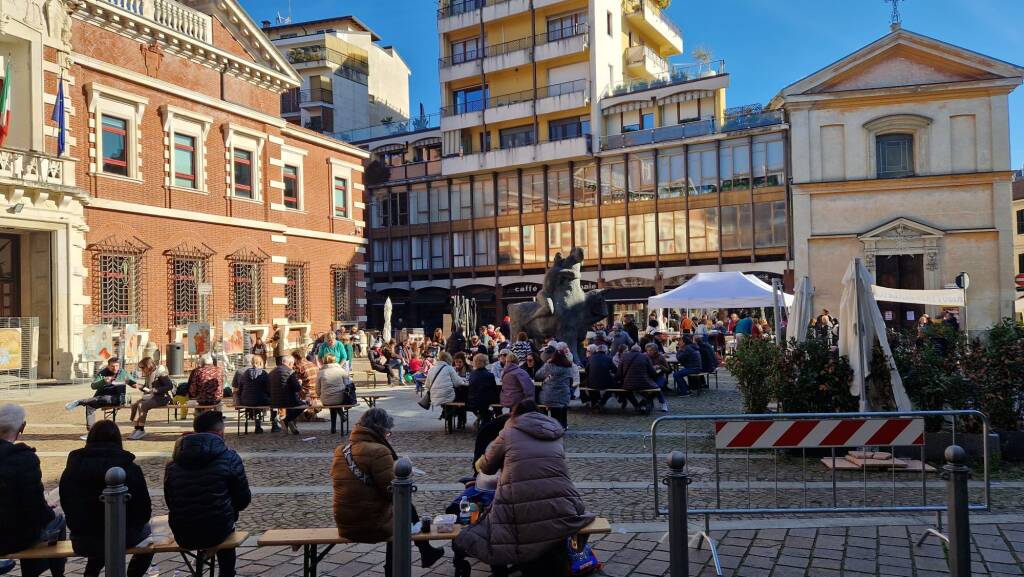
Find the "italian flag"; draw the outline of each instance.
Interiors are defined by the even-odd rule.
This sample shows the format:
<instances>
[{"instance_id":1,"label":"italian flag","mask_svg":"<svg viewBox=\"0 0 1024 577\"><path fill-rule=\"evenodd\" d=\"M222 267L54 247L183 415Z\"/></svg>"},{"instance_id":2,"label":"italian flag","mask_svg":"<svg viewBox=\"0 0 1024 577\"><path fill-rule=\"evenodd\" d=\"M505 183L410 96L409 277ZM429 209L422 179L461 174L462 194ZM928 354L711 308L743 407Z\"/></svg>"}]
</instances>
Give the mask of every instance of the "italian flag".
<instances>
[{"instance_id":1,"label":"italian flag","mask_svg":"<svg viewBox=\"0 0 1024 577\"><path fill-rule=\"evenodd\" d=\"M10 61L9 58L5 65L5 70L2 88L0 88L0 146L3 146L9 132L10 124L10 86L12 78L11 73Z\"/></svg>"}]
</instances>

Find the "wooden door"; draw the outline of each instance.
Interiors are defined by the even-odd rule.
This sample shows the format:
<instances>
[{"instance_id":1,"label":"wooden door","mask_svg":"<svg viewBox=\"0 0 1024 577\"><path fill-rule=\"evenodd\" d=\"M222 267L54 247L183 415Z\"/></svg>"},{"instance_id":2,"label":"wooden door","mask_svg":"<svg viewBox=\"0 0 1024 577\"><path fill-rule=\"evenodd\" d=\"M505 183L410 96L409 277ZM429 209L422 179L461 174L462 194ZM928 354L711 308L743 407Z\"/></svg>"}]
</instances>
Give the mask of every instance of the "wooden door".
<instances>
[{"instance_id":1,"label":"wooden door","mask_svg":"<svg viewBox=\"0 0 1024 577\"><path fill-rule=\"evenodd\" d=\"M924 255L915 255L885 255L876 257L876 283L880 286L899 289L924 290ZM898 330L913 329L919 318L924 312L924 305L897 303L879 301L878 305L888 328Z\"/></svg>"},{"instance_id":2,"label":"wooden door","mask_svg":"<svg viewBox=\"0 0 1024 577\"><path fill-rule=\"evenodd\" d=\"M11 235L0 235L0 317L16 317L21 315L20 280L20 237Z\"/></svg>"}]
</instances>

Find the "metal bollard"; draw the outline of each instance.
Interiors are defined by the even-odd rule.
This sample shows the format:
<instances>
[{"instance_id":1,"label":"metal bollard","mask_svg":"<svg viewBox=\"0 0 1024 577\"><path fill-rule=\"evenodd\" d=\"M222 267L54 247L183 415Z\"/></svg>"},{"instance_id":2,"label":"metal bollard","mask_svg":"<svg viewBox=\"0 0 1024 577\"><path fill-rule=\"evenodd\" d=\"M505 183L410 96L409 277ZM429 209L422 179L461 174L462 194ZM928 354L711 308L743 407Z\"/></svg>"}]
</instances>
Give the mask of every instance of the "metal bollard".
<instances>
[{"instance_id":1,"label":"metal bollard","mask_svg":"<svg viewBox=\"0 0 1024 577\"><path fill-rule=\"evenodd\" d=\"M951 577L969 577L971 573L968 480L970 476L970 468L966 465L967 455L963 448L952 444L945 452L946 463L943 468L947 477L947 506L949 549L949 564Z\"/></svg>"},{"instance_id":2,"label":"metal bollard","mask_svg":"<svg viewBox=\"0 0 1024 577\"><path fill-rule=\"evenodd\" d=\"M684 453L680 451L673 451L668 458L667 462L670 469L665 481L668 486L669 500L669 537L670 559L670 577L689 577L688 540L687 497L687 487L689 480L684 470L686 462Z\"/></svg>"},{"instance_id":3,"label":"metal bollard","mask_svg":"<svg viewBox=\"0 0 1024 577\"><path fill-rule=\"evenodd\" d=\"M107 471L105 478L106 486L100 498L105 504L105 577L125 577L126 573L126 502L131 497L125 484L126 474L121 467L113 467Z\"/></svg>"},{"instance_id":4,"label":"metal bollard","mask_svg":"<svg viewBox=\"0 0 1024 577\"><path fill-rule=\"evenodd\" d=\"M413 468L409 459L402 457L394 465L395 478L392 483L393 489L393 523L392 556L391 563L394 577L412 577L412 556L411 551L412 545L411 524L412 494L415 487L411 477Z\"/></svg>"}]
</instances>

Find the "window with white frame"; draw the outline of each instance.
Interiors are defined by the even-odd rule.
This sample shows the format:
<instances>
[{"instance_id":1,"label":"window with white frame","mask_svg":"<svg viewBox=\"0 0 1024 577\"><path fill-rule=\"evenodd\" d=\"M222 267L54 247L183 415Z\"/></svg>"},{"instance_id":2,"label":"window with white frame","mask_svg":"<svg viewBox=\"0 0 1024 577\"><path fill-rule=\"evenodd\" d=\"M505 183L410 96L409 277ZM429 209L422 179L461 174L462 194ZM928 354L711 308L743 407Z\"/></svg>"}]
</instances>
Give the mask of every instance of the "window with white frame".
<instances>
[{"instance_id":1,"label":"window with white frame","mask_svg":"<svg viewBox=\"0 0 1024 577\"><path fill-rule=\"evenodd\" d=\"M340 218L350 218L348 182L345 178L338 177L334 177L333 182L333 196L334 216Z\"/></svg>"},{"instance_id":2,"label":"window with white frame","mask_svg":"<svg viewBox=\"0 0 1024 577\"><path fill-rule=\"evenodd\" d=\"M266 138L265 134L230 123L223 126L223 130L225 134L226 156L229 165L228 178L228 196L241 199L252 200L263 200L261 184L263 171L261 164L262 153Z\"/></svg>"},{"instance_id":3,"label":"window with white frame","mask_svg":"<svg viewBox=\"0 0 1024 577\"><path fill-rule=\"evenodd\" d=\"M160 111L163 121L164 135L167 143L166 156L169 168L166 178L166 185L205 193L208 189L206 175L207 169L206 148L205 144L212 121L212 117L170 105L162 105Z\"/></svg>"},{"instance_id":4,"label":"window with white frame","mask_svg":"<svg viewBox=\"0 0 1024 577\"><path fill-rule=\"evenodd\" d=\"M331 159L331 176L332 214L334 218L340 218L353 219L353 190L352 169L339 161ZM380 226L385 223L379 218L384 209L383 205L377 204L378 214L373 215L374 220L380 223L375 226Z\"/></svg>"},{"instance_id":5,"label":"window with white frame","mask_svg":"<svg viewBox=\"0 0 1024 577\"><path fill-rule=\"evenodd\" d=\"M278 208L288 210L304 210L305 206L304 199L304 171L303 162L307 151L282 144L281 149L281 182L270 184L275 188L280 187L281 193L281 205L272 204L270 208Z\"/></svg>"},{"instance_id":6,"label":"window with white frame","mask_svg":"<svg viewBox=\"0 0 1024 577\"><path fill-rule=\"evenodd\" d=\"M125 91L109 87L94 82L86 85L87 103L94 122L92 140L95 160L90 169L91 174L108 175L141 180L142 176L140 171L141 143L139 127L148 99Z\"/></svg>"}]
</instances>

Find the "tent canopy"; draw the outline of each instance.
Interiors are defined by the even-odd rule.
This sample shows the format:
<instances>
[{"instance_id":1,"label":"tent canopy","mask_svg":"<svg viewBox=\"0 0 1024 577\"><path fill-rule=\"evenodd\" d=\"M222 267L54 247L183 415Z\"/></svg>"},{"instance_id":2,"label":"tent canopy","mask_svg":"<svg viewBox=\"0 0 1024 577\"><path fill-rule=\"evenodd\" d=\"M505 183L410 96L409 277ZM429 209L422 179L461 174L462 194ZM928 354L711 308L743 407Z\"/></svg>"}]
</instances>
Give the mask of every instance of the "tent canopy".
<instances>
[{"instance_id":1,"label":"tent canopy","mask_svg":"<svg viewBox=\"0 0 1024 577\"><path fill-rule=\"evenodd\" d=\"M648 306L652 309L748 308L759 307L771 307L774 303L772 287L753 276L737 272L712 272L698 274L686 283L668 292L648 298ZM780 305L789 306L792 302L794 296L782 293L784 298Z\"/></svg>"}]
</instances>

